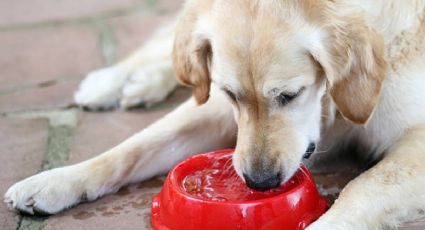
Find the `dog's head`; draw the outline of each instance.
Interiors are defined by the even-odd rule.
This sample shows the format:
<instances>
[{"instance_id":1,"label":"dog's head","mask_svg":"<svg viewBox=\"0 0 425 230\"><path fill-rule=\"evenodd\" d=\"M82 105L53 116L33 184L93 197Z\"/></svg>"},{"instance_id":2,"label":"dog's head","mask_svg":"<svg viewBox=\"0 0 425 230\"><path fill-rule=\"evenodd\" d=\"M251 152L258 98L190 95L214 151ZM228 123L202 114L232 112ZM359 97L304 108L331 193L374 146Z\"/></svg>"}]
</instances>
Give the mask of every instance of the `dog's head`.
<instances>
[{"instance_id":1,"label":"dog's head","mask_svg":"<svg viewBox=\"0 0 425 230\"><path fill-rule=\"evenodd\" d=\"M245 180L250 187L261 190L278 186L296 171L307 149L311 150L320 137L322 110L322 98L325 94L330 97L341 114L348 120L357 124L365 124L370 118L376 105L386 71L383 39L372 29L367 26L361 15L344 8L344 12L340 12L333 1L302 0L296 1L277 1L237 0L230 1L210 0L187 1L186 9L177 29L173 57L178 78L185 84L193 87L195 97L200 105L208 100L210 84L215 84L227 95L234 108L238 129L237 145L233 163L236 170Z\"/></svg>"}]
</instances>

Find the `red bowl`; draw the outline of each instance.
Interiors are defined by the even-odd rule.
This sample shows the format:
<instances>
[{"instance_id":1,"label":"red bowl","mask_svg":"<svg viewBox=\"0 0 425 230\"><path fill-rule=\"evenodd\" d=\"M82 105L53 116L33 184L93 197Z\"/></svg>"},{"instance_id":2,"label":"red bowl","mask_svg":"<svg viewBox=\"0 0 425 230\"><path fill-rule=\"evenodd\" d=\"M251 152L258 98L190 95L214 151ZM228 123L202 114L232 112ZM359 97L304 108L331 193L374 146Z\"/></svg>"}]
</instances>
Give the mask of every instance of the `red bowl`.
<instances>
[{"instance_id":1,"label":"red bowl","mask_svg":"<svg viewBox=\"0 0 425 230\"><path fill-rule=\"evenodd\" d=\"M290 180L277 189L277 193L269 193L265 199L263 192L252 191L253 194L257 194L259 198L251 198L239 201L218 201L189 194L184 188L183 182L186 177L202 169L214 166L218 169L222 169L230 159L234 150L223 150L194 156L182 162L170 171L161 192L155 196L151 204L152 222L154 229L163 230L167 229L172 230L206 230L257 229L302 230L326 211L327 202L318 192L314 182L308 171L303 165ZM234 192L229 188L229 193Z\"/></svg>"}]
</instances>

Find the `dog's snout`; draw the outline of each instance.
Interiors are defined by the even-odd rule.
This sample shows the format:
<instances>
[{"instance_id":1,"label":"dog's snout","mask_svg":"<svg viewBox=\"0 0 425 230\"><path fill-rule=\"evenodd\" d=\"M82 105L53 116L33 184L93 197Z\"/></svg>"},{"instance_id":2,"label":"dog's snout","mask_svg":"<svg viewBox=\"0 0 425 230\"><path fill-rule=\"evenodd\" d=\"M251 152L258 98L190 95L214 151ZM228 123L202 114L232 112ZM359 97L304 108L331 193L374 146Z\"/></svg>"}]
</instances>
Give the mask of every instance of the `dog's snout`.
<instances>
[{"instance_id":1,"label":"dog's snout","mask_svg":"<svg viewBox=\"0 0 425 230\"><path fill-rule=\"evenodd\" d=\"M255 190L263 191L275 188L279 186L280 185L282 181L282 177L281 173L274 173L272 174L255 174L253 175L243 174L247 186Z\"/></svg>"}]
</instances>

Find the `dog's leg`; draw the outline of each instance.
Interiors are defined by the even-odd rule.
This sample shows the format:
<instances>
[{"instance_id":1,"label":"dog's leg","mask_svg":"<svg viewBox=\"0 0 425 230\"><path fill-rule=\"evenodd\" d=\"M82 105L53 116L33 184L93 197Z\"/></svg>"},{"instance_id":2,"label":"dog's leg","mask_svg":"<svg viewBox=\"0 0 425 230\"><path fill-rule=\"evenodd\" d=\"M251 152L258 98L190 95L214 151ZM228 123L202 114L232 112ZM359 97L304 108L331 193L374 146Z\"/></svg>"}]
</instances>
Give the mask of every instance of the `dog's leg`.
<instances>
[{"instance_id":1,"label":"dog's leg","mask_svg":"<svg viewBox=\"0 0 425 230\"><path fill-rule=\"evenodd\" d=\"M155 33L147 43L133 54L123 61L111 67L106 68L89 73L81 83L78 90L74 96L75 102L79 105L93 109L108 108L114 107L119 105L124 108L129 108L137 105L143 103L148 106L152 105L165 99L174 89L178 84L173 73L171 55L174 36L175 21L165 26Z\"/></svg>"},{"instance_id":2,"label":"dog's leg","mask_svg":"<svg viewBox=\"0 0 425 230\"><path fill-rule=\"evenodd\" d=\"M192 154L216 149L233 147L236 137L236 127L230 106L224 96L219 92L213 91L210 100L202 106L197 106L193 99L186 102L170 114L116 147L99 156L87 161L78 164L46 171L17 183L8 190L5 196L5 201L14 208L32 214L48 213L53 214L86 200L93 200L105 194L114 192L124 185L147 179L166 172L174 165L181 160Z\"/></svg>"},{"instance_id":3,"label":"dog's leg","mask_svg":"<svg viewBox=\"0 0 425 230\"><path fill-rule=\"evenodd\" d=\"M401 222L421 217L417 214L423 214L425 207L425 142L425 124L409 130L378 164L348 184L346 188L342 191L338 199L328 212L324 214L321 218L310 226L307 230L359 230L391 229Z\"/></svg>"}]
</instances>

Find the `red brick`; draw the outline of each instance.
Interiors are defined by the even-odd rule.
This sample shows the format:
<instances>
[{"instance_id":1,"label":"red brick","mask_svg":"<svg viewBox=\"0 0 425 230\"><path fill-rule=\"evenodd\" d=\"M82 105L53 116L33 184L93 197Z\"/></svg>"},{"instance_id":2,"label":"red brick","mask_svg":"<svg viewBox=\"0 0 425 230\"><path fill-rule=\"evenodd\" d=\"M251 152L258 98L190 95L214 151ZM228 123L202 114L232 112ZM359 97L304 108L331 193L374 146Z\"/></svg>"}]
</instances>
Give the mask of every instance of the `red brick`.
<instances>
[{"instance_id":1,"label":"red brick","mask_svg":"<svg viewBox=\"0 0 425 230\"><path fill-rule=\"evenodd\" d=\"M78 81L71 82L60 82L50 86L19 91L16 91L12 93L0 96L0 112L9 112L45 109L58 108L62 108L72 104L73 102L73 94L76 89L78 85Z\"/></svg>"},{"instance_id":2,"label":"red brick","mask_svg":"<svg viewBox=\"0 0 425 230\"><path fill-rule=\"evenodd\" d=\"M25 2L13 0L2 0L0 3L0 26L12 25L16 24L35 23L50 21L59 21L103 14L119 10L130 9L138 5L142 1L134 0L110 0L106 1L102 0L63 0L59 1L43 0L34 0Z\"/></svg>"},{"instance_id":3,"label":"red brick","mask_svg":"<svg viewBox=\"0 0 425 230\"><path fill-rule=\"evenodd\" d=\"M117 43L117 61L121 60L129 55L133 52L138 48L142 46L145 41L163 24L173 19L170 15L161 15L150 13L151 14L125 16L112 19L109 22L113 29L114 35L116 39Z\"/></svg>"},{"instance_id":4,"label":"red brick","mask_svg":"<svg viewBox=\"0 0 425 230\"><path fill-rule=\"evenodd\" d=\"M79 122L75 135L73 146L68 163L76 163L95 156L115 146L161 117L170 111L170 109L166 108L165 109L155 110L127 112L115 111L94 113L96 112L81 112Z\"/></svg>"},{"instance_id":5,"label":"red brick","mask_svg":"<svg viewBox=\"0 0 425 230\"><path fill-rule=\"evenodd\" d=\"M0 162L2 162L1 166L0 181L0 197L2 197L9 187L18 181L37 172L41 167L44 154L46 149L48 134L48 124L46 120L19 120L2 118L0 121ZM0 201L0 229L7 230L15 230L18 226L19 216L14 212L8 210L5 204Z\"/></svg>"},{"instance_id":6,"label":"red brick","mask_svg":"<svg viewBox=\"0 0 425 230\"><path fill-rule=\"evenodd\" d=\"M164 106L168 106L175 107L183 102L192 96L192 91L190 88L186 87L180 86L169 96L168 97L166 101L161 104Z\"/></svg>"},{"instance_id":7,"label":"red brick","mask_svg":"<svg viewBox=\"0 0 425 230\"><path fill-rule=\"evenodd\" d=\"M142 184L129 187L123 189L116 194L110 195L99 200L93 203L82 204L61 214L49 218L44 226L44 230L54 230L58 229L65 230L71 230L75 229L88 230L119 229L133 230L150 229L150 205L153 195L159 193L162 181L156 180L149 183L154 187L149 187L145 184Z\"/></svg>"},{"instance_id":8,"label":"red brick","mask_svg":"<svg viewBox=\"0 0 425 230\"><path fill-rule=\"evenodd\" d=\"M0 32L0 92L5 90L9 91L17 87L26 87L59 78L85 75L88 71L101 66L101 59L97 44L98 39L96 31L88 26L73 26L52 27L44 28L38 28L27 30Z\"/></svg>"},{"instance_id":9,"label":"red brick","mask_svg":"<svg viewBox=\"0 0 425 230\"><path fill-rule=\"evenodd\" d=\"M178 12L180 11L183 5L184 1L185 0L159 0L156 6L156 10L161 13L166 14Z\"/></svg>"},{"instance_id":10,"label":"red brick","mask_svg":"<svg viewBox=\"0 0 425 230\"><path fill-rule=\"evenodd\" d=\"M117 56L119 61L124 58L142 45L151 35L154 32L162 25L171 21L174 20L181 7L183 0L159 0L151 12L114 18L109 22L113 29L118 45L118 49Z\"/></svg>"}]
</instances>

